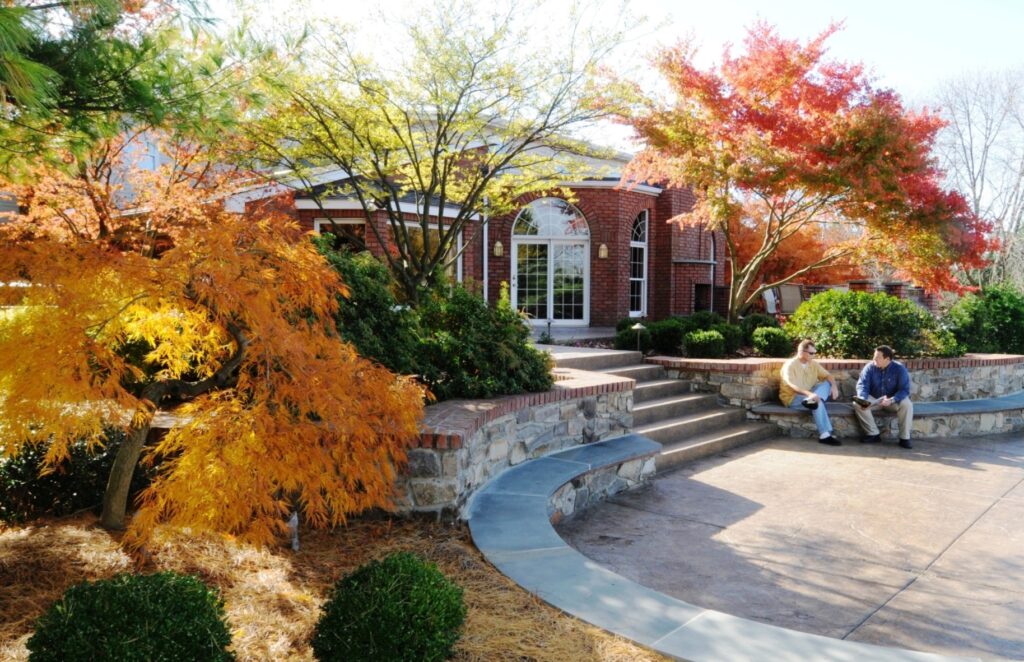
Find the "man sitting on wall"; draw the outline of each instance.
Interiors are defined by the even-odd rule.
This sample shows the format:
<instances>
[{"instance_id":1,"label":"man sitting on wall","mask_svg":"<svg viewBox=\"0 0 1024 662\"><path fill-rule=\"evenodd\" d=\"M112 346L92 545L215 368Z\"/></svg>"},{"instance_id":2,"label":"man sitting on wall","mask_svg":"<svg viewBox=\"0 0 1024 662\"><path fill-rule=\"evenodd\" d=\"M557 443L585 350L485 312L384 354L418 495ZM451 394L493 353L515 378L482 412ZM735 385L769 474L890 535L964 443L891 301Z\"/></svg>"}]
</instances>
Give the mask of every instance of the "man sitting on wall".
<instances>
[{"instance_id":1,"label":"man sitting on wall","mask_svg":"<svg viewBox=\"0 0 1024 662\"><path fill-rule=\"evenodd\" d=\"M860 425L866 436L861 440L865 443L876 443L882 440L871 410L878 409L896 413L899 427L899 446L908 449L912 448L911 435L913 416L913 404L910 398L910 379L908 369L901 363L894 360L894 350L885 344L875 348L872 361L865 365L857 382L854 412Z\"/></svg>"},{"instance_id":2,"label":"man sitting on wall","mask_svg":"<svg viewBox=\"0 0 1024 662\"><path fill-rule=\"evenodd\" d=\"M792 408L805 408L811 411L819 434L819 443L836 446L842 443L831 434L833 429L824 404L831 395L832 400L838 397L839 391L834 377L815 360L816 349L812 340L804 339L799 343L796 356L786 361L781 369L780 398L782 403Z\"/></svg>"}]
</instances>

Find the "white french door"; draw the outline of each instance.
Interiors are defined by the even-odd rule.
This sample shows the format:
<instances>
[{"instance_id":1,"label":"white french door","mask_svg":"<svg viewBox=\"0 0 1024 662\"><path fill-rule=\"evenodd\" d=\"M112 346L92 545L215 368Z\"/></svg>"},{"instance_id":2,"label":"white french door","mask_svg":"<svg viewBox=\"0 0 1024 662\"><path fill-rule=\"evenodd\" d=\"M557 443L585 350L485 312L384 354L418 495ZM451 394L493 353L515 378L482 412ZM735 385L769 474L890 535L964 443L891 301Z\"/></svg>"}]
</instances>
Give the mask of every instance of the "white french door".
<instances>
[{"instance_id":1,"label":"white french door","mask_svg":"<svg viewBox=\"0 0 1024 662\"><path fill-rule=\"evenodd\" d=\"M512 250L511 299L514 307L526 313L533 324L546 324L549 320L553 325L576 326L589 325L589 241L512 239Z\"/></svg>"}]
</instances>

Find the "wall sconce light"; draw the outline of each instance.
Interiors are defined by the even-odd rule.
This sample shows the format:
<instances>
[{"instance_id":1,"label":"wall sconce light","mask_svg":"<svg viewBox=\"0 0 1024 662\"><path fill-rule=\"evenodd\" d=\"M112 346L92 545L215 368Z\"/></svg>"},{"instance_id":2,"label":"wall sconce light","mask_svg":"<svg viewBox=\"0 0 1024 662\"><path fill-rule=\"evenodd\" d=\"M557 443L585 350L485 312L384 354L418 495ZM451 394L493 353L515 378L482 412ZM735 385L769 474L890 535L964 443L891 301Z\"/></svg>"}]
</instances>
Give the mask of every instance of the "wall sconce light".
<instances>
[{"instance_id":1,"label":"wall sconce light","mask_svg":"<svg viewBox=\"0 0 1024 662\"><path fill-rule=\"evenodd\" d=\"M606 244L603 243L599 245L598 252L598 258L603 259L607 259L608 255L608 248Z\"/></svg>"},{"instance_id":2,"label":"wall sconce light","mask_svg":"<svg viewBox=\"0 0 1024 662\"><path fill-rule=\"evenodd\" d=\"M496 257L502 257L504 253L504 249L503 245L501 241L495 241L493 245L493 255Z\"/></svg>"}]
</instances>

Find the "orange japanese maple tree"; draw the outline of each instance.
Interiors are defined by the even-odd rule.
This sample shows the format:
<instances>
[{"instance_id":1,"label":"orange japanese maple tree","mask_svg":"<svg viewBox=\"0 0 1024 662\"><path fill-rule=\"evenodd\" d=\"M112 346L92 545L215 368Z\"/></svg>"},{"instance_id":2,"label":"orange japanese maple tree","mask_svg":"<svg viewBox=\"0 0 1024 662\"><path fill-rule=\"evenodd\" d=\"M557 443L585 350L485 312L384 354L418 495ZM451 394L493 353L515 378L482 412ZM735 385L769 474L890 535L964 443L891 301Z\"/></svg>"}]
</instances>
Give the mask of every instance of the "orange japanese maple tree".
<instances>
[{"instance_id":1,"label":"orange japanese maple tree","mask_svg":"<svg viewBox=\"0 0 1024 662\"><path fill-rule=\"evenodd\" d=\"M931 148L942 122L935 113L907 111L894 91L873 89L861 67L826 59L825 42L839 27L832 26L806 44L781 38L772 27L758 22L747 33L744 53L733 57L727 47L719 66L703 71L694 64L693 50L687 43L660 53L655 62L675 96L669 100L647 99L627 120L647 144L627 171L635 181L659 181L692 188L699 201L680 222L706 224L725 233L730 269L730 316L734 319L766 289L793 280L841 259L869 255L891 262L902 274L929 288L959 290L951 265L976 266L984 262L988 225L975 215L961 195L944 190ZM821 222L856 227L856 241L834 244L766 281L758 280L766 263L786 244ZM757 229L759 240L739 249L737 228Z\"/></svg>"},{"instance_id":2,"label":"orange japanese maple tree","mask_svg":"<svg viewBox=\"0 0 1024 662\"><path fill-rule=\"evenodd\" d=\"M287 514L298 509L313 527L337 523L353 512L389 504L395 469L423 411L420 387L357 355L334 331L335 296L344 286L290 219L259 210L237 216L223 211L222 196L238 184L238 173L211 166L209 157L183 143L164 147L172 161L156 171L112 167L124 145L109 141L87 162L75 164L73 176L51 169L39 170L33 185L18 189L28 213L0 228L0 282L11 311L0 324L0 449L14 455L26 444L46 444L46 463L53 467L69 456L69 445L79 438L103 445L105 427L122 428L128 436L118 450L103 502L102 525L124 527L131 474L142 456L160 459L156 478L142 494L126 539L131 544L143 544L159 522L227 533L262 543L284 530ZM177 404L178 423L158 443L146 444L156 409ZM117 172L134 172L126 187Z\"/></svg>"}]
</instances>

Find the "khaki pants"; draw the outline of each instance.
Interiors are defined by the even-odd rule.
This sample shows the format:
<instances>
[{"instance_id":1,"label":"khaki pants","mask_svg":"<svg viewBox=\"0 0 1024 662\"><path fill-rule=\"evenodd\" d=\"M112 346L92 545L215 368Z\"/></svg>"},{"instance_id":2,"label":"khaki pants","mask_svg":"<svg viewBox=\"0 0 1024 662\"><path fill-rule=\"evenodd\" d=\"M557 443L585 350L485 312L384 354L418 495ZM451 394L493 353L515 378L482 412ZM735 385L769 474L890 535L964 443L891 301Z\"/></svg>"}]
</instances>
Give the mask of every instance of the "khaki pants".
<instances>
[{"instance_id":1,"label":"khaki pants","mask_svg":"<svg viewBox=\"0 0 1024 662\"><path fill-rule=\"evenodd\" d=\"M890 413L896 412L899 430L899 438L910 440L913 418L913 404L909 396L899 403L883 407L877 403L881 399L869 398L873 404L867 409L854 404L852 408L862 429L867 436L879 435L879 430L874 419L873 410L881 410Z\"/></svg>"}]
</instances>

